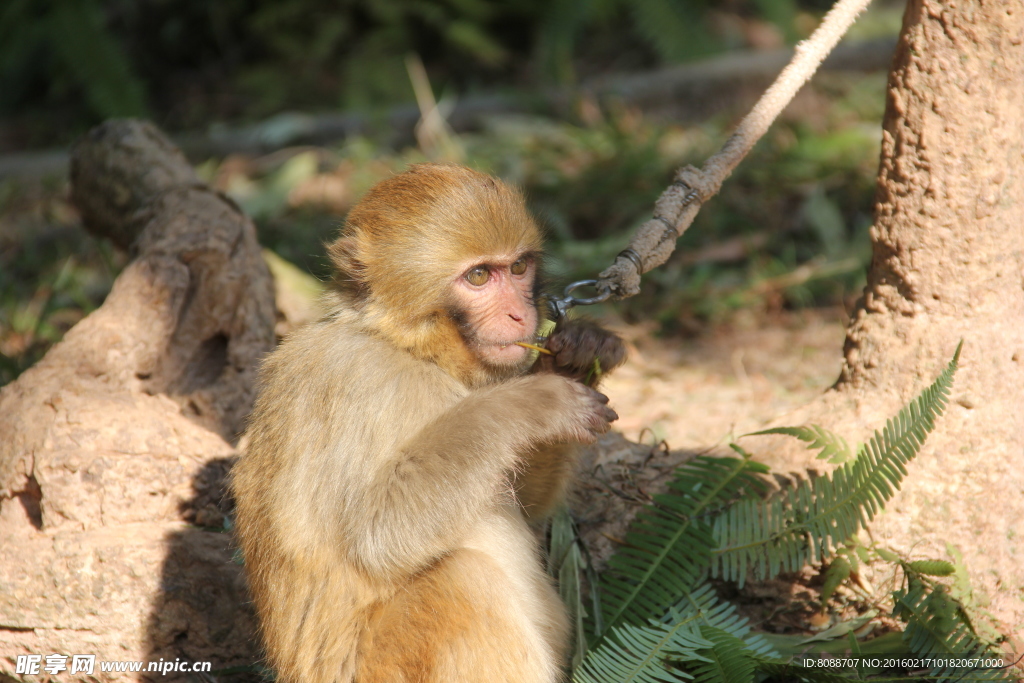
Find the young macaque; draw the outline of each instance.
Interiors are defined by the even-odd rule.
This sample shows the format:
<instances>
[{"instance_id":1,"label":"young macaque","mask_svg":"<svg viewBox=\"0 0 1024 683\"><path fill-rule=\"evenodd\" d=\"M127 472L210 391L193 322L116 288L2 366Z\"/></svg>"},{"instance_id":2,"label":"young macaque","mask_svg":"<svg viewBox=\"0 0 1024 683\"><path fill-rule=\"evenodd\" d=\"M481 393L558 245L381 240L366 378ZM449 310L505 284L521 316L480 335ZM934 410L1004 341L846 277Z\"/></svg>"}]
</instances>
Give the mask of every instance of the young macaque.
<instances>
[{"instance_id":1,"label":"young macaque","mask_svg":"<svg viewBox=\"0 0 1024 683\"><path fill-rule=\"evenodd\" d=\"M542 517L558 503L572 470L575 444L593 442L616 418L605 396L584 385L596 361L605 373L621 363L624 353L620 339L594 325L563 323L547 342L554 353L533 364L521 342L533 342L542 315L538 295L542 239L518 192L497 180L457 165L421 164L376 185L350 213L341 237L328 248L336 273L325 317L288 337L263 365L260 392L248 428L249 444L233 472L237 528L268 659L281 683L371 683L552 682L562 680L569 630L564 610L544 571L527 518Z\"/></svg>"}]
</instances>

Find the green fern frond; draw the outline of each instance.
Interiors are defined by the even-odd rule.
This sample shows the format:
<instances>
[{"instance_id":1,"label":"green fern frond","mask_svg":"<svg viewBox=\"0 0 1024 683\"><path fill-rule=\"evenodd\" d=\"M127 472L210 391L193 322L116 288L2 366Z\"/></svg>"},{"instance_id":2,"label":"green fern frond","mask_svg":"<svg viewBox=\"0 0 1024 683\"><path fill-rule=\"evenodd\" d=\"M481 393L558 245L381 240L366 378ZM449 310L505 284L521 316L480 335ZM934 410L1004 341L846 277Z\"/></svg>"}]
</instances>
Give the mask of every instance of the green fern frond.
<instances>
[{"instance_id":1,"label":"green fern frond","mask_svg":"<svg viewBox=\"0 0 1024 683\"><path fill-rule=\"evenodd\" d=\"M950 596L960 604L965 616L974 631L983 642L994 644L1002 640L1002 636L993 625L994 617L979 605L975 597L967 569L964 563L962 553L953 544L947 543L946 548L953 561L954 570L952 583L949 587Z\"/></svg>"},{"instance_id":2,"label":"green fern frond","mask_svg":"<svg viewBox=\"0 0 1024 683\"><path fill-rule=\"evenodd\" d=\"M580 551L576 529L568 509L563 506L552 516L549 552L549 573L556 579L560 595L573 623L574 640L572 665L574 669L579 665L587 651L586 633L584 629L584 619L586 615L581 592L580 577L585 568L585 562Z\"/></svg>"},{"instance_id":3,"label":"green fern frond","mask_svg":"<svg viewBox=\"0 0 1024 683\"><path fill-rule=\"evenodd\" d=\"M854 455L845 439L839 435L815 424L798 427L779 427L751 433L747 436L779 434L792 436L809 443L808 450L821 449L820 453L815 457L836 464L842 464L852 459Z\"/></svg>"},{"instance_id":4,"label":"green fern frond","mask_svg":"<svg viewBox=\"0 0 1024 683\"><path fill-rule=\"evenodd\" d=\"M988 652L987 646L976 637L958 602L949 595L945 586L940 584L930 585L919 578L911 576L905 589L899 589L893 593L895 604L893 614L906 622L903 639L910 651L918 655L941 658L956 657L984 657ZM934 668L930 674L939 681L984 680L1012 680L1008 669L968 669L947 666Z\"/></svg>"},{"instance_id":5,"label":"green fern frond","mask_svg":"<svg viewBox=\"0 0 1024 683\"><path fill-rule=\"evenodd\" d=\"M701 627L707 626L727 633L743 642L746 648L752 653L761 657L774 658L779 656L770 643L760 634L752 631L747 618L738 614L736 605L719 599L712 584L704 582L692 591L687 591L682 599L674 605L663 620L669 623L674 623L685 620L695 619Z\"/></svg>"},{"instance_id":6,"label":"green fern frond","mask_svg":"<svg viewBox=\"0 0 1024 683\"><path fill-rule=\"evenodd\" d=\"M755 660L743 641L723 630L708 626L702 626L699 633L714 645L710 649L699 651L707 660L688 663L687 668L699 683L743 683L752 682L754 678Z\"/></svg>"},{"instance_id":7,"label":"green fern frond","mask_svg":"<svg viewBox=\"0 0 1024 683\"><path fill-rule=\"evenodd\" d=\"M715 520L712 531L718 547L711 552L711 575L744 584L749 570L759 579L771 577L783 571L796 571L806 563L823 559L837 545L864 527L894 494L906 473L906 464L916 455L947 405L962 346L962 341L951 362L934 383L876 432L859 455L832 473L799 485L767 501L747 499L739 501Z\"/></svg>"},{"instance_id":8,"label":"green fern frond","mask_svg":"<svg viewBox=\"0 0 1024 683\"><path fill-rule=\"evenodd\" d=\"M667 660L694 660L699 661L704 658L697 652L713 647L713 643L703 637L693 621L683 621L673 625L652 623L647 626L636 626L625 624L612 630L597 649L590 652L573 677L574 683L605 683L612 680L618 683L671 683L684 681L693 677L682 672L668 669L663 663Z\"/></svg>"},{"instance_id":9,"label":"green fern frond","mask_svg":"<svg viewBox=\"0 0 1024 683\"><path fill-rule=\"evenodd\" d=\"M605 630L626 622L641 626L664 614L666 606L675 602L697 583L705 573L710 561L709 551L714 545L707 517L743 495L761 495L766 485L756 476L767 471L765 466L751 460L745 455L744 459L700 457L680 468L667 493L655 497L655 504L641 511L627 533L624 545L610 560L601 582L602 607Z\"/></svg>"}]
</instances>

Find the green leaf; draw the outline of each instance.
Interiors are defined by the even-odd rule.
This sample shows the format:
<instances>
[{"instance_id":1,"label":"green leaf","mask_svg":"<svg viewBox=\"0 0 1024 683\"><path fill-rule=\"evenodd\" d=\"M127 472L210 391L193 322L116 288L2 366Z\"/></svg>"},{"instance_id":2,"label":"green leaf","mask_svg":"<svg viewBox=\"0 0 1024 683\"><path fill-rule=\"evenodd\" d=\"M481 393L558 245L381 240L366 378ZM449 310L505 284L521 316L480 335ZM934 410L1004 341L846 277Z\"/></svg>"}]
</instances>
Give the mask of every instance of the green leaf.
<instances>
[{"instance_id":1,"label":"green leaf","mask_svg":"<svg viewBox=\"0 0 1024 683\"><path fill-rule=\"evenodd\" d=\"M698 661L704 659L697 651L712 647L713 643L703 637L692 620L670 625L652 623L647 626L635 626L627 624L613 629L598 648L590 652L573 677L574 683L673 683L694 678L680 671L668 669L663 662L668 659L675 661Z\"/></svg>"},{"instance_id":2,"label":"green leaf","mask_svg":"<svg viewBox=\"0 0 1024 683\"><path fill-rule=\"evenodd\" d=\"M558 582L559 593L573 623L574 639L572 665L574 669L579 666L587 652L586 632L584 626L584 619L586 615L581 593L580 578L584 563L577 540L577 534L570 514L567 508L563 506L553 516L551 522L551 537L549 551L549 572Z\"/></svg>"},{"instance_id":3,"label":"green leaf","mask_svg":"<svg viewBox=\"0 0 1024 683\"><path fill-rule=\"evenodd\" d=\"M736 606L719 598L716 594L714 587L705 581L692 591L688 591L680 601L673 605L664 621L670 623L694 619L702 626L708 626L728 633L744 642L746 648L760 657L778 657L776 650L762 634L752 631L748 619L739 615Z\"/></svg>"},{"instance_id":4,"label":"green leaf","mask_svg":"<svg viewBox=\"0 0 1024 683\"><path fill-rule=\"evenodd\" d=\"M897 562L900 560L899 555L885 548L878 547L874 549L875 553L882 559L888 562Z\"/></svg>"},{"instance_id":5,"label":"green leaf","mask_svg":"<svg viewBox=\"0 0 1024 683\"><path fill-rule=\"evenodd\" d=\"M908 567L917 573L922 574L936 576L948 576L954 574L955 568L952 563L941 560L921 560L908 563Z\"/></svg>"},{"instance_id":6,"label":"green leaf","mask_svg":"<svg viewBox=\"0 0 1024 683\"><path fill-rule=\"evenodd\" d=\"M893 615L907 623L902 638L909 650L915 654L940 658L959 657L984 657L991 654L986 645L976 637L960 604L949 593L945 586L932 584L911 575L906 587L893 592L894 604ZM987 669L944 666L931 669L930 675L940 681L981 680L1011 680L1012 671L1005 669Z\"/></svg>"},{"instance_id":7,"label":"green leaf","mask_svg":"<svg viewBox=\"0 0 1024 683\"><path fill-rule=\"evenodd\" d=\"M705 517L718 511L742 495L759 494L766 486L756 475L767 471L766 467L747 458L714 458L703 456L683 465L668 486L668 492L655 497L655 504L640 511L626 536L624 545L609 561L608 568L602 576L601 592L605 630L627 621L640 626L664 614L667 606L678 600L702 578L710 561L709 552L714 543Z\"/></svg>"},{"instance_id":8,"label":"green leaf","mask_svg":"<svg viewBox=\"0 0 1024 683\"><path fill-rule=\"evenodd\" d=\"M825 573L823 586L821 592L821 603L824 605L832 595L837 587L850 576L852 569L850 562L845 558L841 556L837 556L832 561L828 569Z\"/></svg>"},{"instance_id":9,"label":"green leaf","mask_svg":"<svg viewBox=\"0 0 1024 683\"><path fill-rule=\"evenodd\" d=\"M806 481L765 501L748 499L739 501L714 520L713 531L717 546L712 552L711 574L743 585L749 572L759 579L775 576L784 571L795 571L808 562L821 560L831 554L836 545L851 537L864 527L895 493L907 473L906 466L916 455L947 405L962 346L962 341L951 362L932 384L873 435L862 453L830 474Z\"/></svg>"},{"instance_id":10,"label":"green leaf","mask_svg":"<svg viewBox=\"0 0 1024 683\"><path fill-rule=\"evenodd\" d=\"M745 643L728 632L709 626L701 626L700 634L714 645L710 649L699 651L707 660L690 664L687 668L694 674L696 680L702 683L745 683L753 681L755 662Z\"/></svg>"},{"instance_id":11,"label":"green leaf","mask_svg":"<svg viewBox=\"0 0 1024 683\"><path fill-rule=\"evenodd\" d=\"M789 435L809 443L808 450L820 448L821 452L815 457L832 463L841 464L855 457L844 438L816 424L799 427L779 427L751 433L747 436L777 434Z\"/></svg>"},{"instance_id":12,"label":"green leaf","mask_svg":"<svg viewBox=\"0 0 1024 683\"><path fill-rule=\"evenodd\" d=\"M994 626L994 617L978 605L975 600L968 572L961 553L952 543L946 543L947 554L953 559L954 575L952 584L949 588L950 596L960 604L966 618L970 623L975 633L984 641L991 644L999 642L1003 637Z\"/></svg>"}]
</instances>

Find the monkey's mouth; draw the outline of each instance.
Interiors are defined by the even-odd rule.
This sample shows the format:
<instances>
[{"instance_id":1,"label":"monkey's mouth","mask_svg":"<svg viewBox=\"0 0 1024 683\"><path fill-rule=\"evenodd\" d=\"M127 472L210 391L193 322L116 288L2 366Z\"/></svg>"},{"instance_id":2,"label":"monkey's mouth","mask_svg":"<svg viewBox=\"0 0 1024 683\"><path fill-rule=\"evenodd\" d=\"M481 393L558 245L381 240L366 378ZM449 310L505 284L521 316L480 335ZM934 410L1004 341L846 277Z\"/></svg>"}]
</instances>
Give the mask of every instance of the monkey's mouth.
<instances>
[{"instance_id":1,"label":"monkey's mouth","mask_svg":"<svg viewBox=\"0 0 1024 683\"><path fill-rule=\"evenodd\" d=\"M519 339L504 341L493 341L477 340L476 346L479 357L487 363L498 365L510 365L517 364L525 359L528 355L528 350L516 343L522 341L528 342L532 341L533 335Z\"/></svg>"}]
</instances>

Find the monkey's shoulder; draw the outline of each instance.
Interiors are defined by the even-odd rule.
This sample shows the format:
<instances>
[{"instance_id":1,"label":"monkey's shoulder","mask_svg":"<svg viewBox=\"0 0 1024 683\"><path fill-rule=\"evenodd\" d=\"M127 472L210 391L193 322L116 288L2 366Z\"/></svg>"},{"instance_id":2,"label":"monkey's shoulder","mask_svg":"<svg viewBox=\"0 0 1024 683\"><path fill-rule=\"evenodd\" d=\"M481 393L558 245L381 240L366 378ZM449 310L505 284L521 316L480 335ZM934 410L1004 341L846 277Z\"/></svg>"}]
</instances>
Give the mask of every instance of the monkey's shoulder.
<instances>
[{"instance_id":1,"label":"monkey's shoulder","mask_svg":"<svg viewBox=\"0 0 1024 683\"><path fill-rule=\"evenodd\" d=\"M363 410L373 407L382 411L387 404L448 403L458 401L467 394L466 388L434 364L417 358L366 330L346 316L326 318L302 327L283 341L264 363L260 376L265 388L274 387L288 395L303 394L296 399L302 402Z\"/></svg>"}]
</instances>

